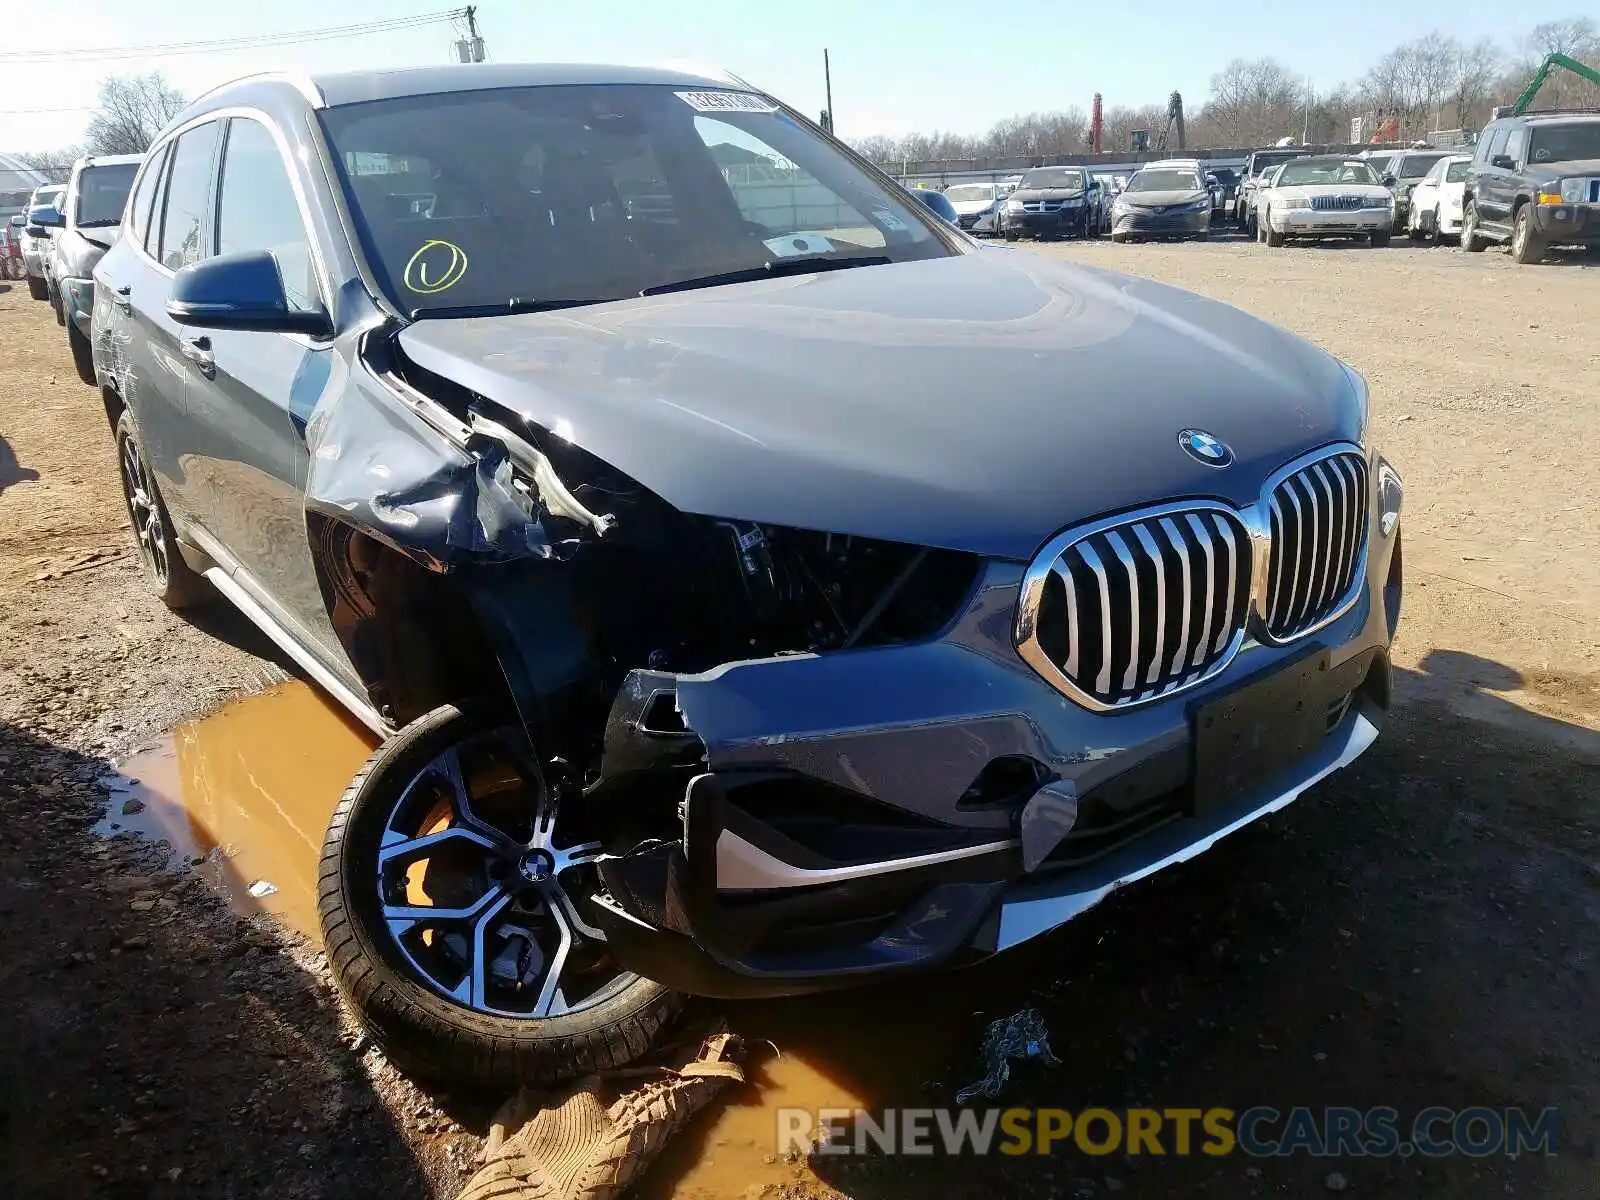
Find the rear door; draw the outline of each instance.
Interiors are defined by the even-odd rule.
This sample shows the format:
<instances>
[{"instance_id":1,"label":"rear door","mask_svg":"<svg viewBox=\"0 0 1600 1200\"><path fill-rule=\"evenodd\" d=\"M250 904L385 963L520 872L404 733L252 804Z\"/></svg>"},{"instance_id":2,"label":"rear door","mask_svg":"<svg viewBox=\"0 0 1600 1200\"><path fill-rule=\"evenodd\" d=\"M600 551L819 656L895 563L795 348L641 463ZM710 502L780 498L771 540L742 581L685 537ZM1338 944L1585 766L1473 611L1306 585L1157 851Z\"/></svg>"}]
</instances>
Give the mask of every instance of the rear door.
<instances>
[{"instance_id":1,"label":"rear door","mask_svg":"<svg viewBox=\"0 0 1600 1200\"><path fill-rule=\"evenodd\" d=\"M163 179L155 196L142 251L127 257L127 277L117 285L129 289L118 298L126 301L127 366L131 374L122 395L134 413L147 459L156 474L162 496L182 538L194 543L196 529L203 530L207 520L203 462L204 446L189 416L194 364L182 354L183 330L165 312L174 271L200 259L205 252L204 223L220 136L220 121L209 121L188 129L169 144Z\"/></svg>"},{"instance_id":2,"label":"rear door","mask_svg":"<svg viewBox=\"0 0 1600 1200\"><path fill-rule=\"evenodd\" d=\"M323 646L324 658L341 658L313 567L304 516L304 489L309 460L304 429L336 366L330 342L279 333L188 329L184 336L206 359L193 383L192 420L205 432L211 528L242 575L239 581L275 610L276 618ZM268 250L276 260L291 310L328 310L308 231L291 180L291 167L271 129L260 119L238 116L228 120L214 208L216 254Z\"/></svg>"},{"instance_id":3,"label":"rear door","mask_svg":"<svg viewBox=\"0 0 1600 1200\"><path fill-rule=\"evenodd\" d=\"M1496 162L1507 156L1512 135L1523 130L1520 126L1503 125L1493 128L1488 137L1489 143L1475 167L1477 178L1475 197L1480 221L1497 226L1505 226L1509 221L1511 203L1514 194L1515 171Z\"/></svg>"},{"instance_id":4,"label":"rear door","mask_svg":"<svg viewBox=\"0 0 1600 1200\"><path fill-rule=\"evenodd\" d=\"M115 381L120 394L126 396L131 384L142 384L146 365L135 366L141 358L133 336L135 320L132 310L133 281L143 273L152 211L159 223L159 202L171 144L162 146L151 155L129 199L126 233L96 267L95 312L92 332L95 357L105 376Z\"/></svg>"}]
</instances>

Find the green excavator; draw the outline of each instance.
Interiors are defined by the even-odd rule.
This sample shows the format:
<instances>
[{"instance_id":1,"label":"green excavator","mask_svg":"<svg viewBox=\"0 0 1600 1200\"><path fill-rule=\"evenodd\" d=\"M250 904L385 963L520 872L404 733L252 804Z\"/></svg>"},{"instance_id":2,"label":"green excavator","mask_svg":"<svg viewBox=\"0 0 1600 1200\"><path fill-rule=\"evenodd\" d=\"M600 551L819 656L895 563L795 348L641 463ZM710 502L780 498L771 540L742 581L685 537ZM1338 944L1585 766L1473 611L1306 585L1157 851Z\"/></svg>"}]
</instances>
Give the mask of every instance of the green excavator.
<instances>
[{"instance_id":1,"label":"green excavator","mask_svg":"<svg viewBox=\"0 0 1600 1200\"><path fill-rule=\"evenodd\" d=\"M1516 99L1510 109L1509 115L1521 115L1527 111L1538 93L1555 69L1560 68L1567 70L1600 87L1600 72L1567 55L1551 52L1541 64L1528 84Z\"/></svg>"}]
</instances>

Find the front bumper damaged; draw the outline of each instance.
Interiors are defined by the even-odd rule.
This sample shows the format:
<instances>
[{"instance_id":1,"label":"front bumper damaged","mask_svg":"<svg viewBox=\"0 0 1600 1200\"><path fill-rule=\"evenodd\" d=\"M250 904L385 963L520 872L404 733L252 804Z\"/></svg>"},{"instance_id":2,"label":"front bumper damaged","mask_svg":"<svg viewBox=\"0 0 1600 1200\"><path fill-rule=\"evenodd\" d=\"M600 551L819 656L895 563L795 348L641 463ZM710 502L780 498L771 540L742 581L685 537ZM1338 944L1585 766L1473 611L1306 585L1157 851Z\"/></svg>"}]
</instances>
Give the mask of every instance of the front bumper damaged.
<instances>
[{"instance_id":1,"label":"front bumper damaged","mask_svg":"<svg viewBox=\"0 0 1600 1200\"><path fill-rule=\"evenodd\" d=\"M1362 753L1376 737L1389 703L1388 647L1399 603L1397 538L1372 546L1366 584L1356 605L1326 628L1288 647L1249 643L1214 681L1170 700L1115 714L1095 714L1070 701L1006 648L1022 567L990 564L963 616L940 639L919 644L728 664L699 676L634 671L613 710L606 741L606 765L695 760L679 808L682 836L646 841L605 861L590 911L623 965L683 991L722 998L801 993L982 957L1058 928L1125 885L1200 853L1228 834L1282 807ZM1288 673L1308 655L1322 656L1327 670L1293 674L1307 681L1295 699L1327 713L1326 732L1308 754L1222 801L1196 809L1194 709L1245 684Z\"/></svg>"}]
</instances>

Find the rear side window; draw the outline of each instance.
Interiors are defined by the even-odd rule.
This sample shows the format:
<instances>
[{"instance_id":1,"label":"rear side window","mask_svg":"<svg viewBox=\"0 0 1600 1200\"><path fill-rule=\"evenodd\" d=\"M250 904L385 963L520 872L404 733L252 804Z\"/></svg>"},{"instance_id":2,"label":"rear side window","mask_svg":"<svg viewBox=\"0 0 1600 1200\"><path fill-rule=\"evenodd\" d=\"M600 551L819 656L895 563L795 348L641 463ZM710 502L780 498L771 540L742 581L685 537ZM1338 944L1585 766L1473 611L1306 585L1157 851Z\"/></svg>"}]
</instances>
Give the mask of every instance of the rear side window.
<instances>
[{"instance_id":1,"label":"rear side window","mask_svg":"<svg viewBox=\"0 0 1600 1200\"><path fill-rule=\"evenodd\" d=\"M1517 127L1511 131L1503 153L1519 164L1523 161L1527 140L1527 132L1526 127Z\"/></svg>"},{"instance_id":2,"label":"rear side window","mask_svg":"<svg viewBox=\"0 0 1600 1200\"><path fill-rule=\"evenodd\" d=\"M217 254L264 250L271 253L277 263L290 307L302 311L315 308L317 295L308 238L287 170L273 137L264 124L244 117L231 120L225 145L218 205Z\"/></svg>"},{"instance_id":3,"label":"rear side window","mask_svg":"<svg viewBox=\"0 0 1600 1200\"><path fill-rule=\"evenodd\" d=\"M140 244L144 244L154 200L158 190L158 184L168 153L167 147L163 147L150 162L143 174L129 203L129 233L131 238Z\"/></svg>"},{"instance_id":4,"label":"rear side window","mask_svg":"<svg viewBox=\"0 0 1600 1200\"><path fill-rule=\"evenodd\" d=\"M166 195L158 258L164 267L175 271L202 259L208 253L204 235L205 215L213 178L219 123L210 121L179 136L171 155L172 165Z\"/></svg>"},{"instance_id":5,"label":"rear side window","mask_svg":"<svg viewBox=\"0 0 1600 1200\"><path fill-rule=\"evenodd\" d=\"M1511 126L1502 126L1495 130L1490 141L1486 161L1491 161L1495 157L1505 153L1505 148L1511 133Z\"/></svg>"}]
</instances>

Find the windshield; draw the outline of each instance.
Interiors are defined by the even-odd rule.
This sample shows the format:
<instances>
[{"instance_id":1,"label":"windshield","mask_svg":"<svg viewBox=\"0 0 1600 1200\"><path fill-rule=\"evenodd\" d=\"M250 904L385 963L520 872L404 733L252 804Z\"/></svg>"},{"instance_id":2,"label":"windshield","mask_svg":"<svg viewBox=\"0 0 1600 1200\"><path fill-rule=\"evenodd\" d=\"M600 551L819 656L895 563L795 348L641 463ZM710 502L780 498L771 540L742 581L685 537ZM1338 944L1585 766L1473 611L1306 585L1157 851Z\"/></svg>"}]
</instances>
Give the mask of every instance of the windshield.
<instances>
[{"instance_id":1,"label":"windshield","mask_svg":"<svg viewBox=\"0 0 1600 1200\"><path fill-rule=\"evenodd\" d=\"M1436 163L1446 156L1440 153L1439 155L1407 155L1401 161L1397 177L1400 181L1413 181L1422 179Z\"/></svg>"},{"instance_id":2,"label":"windshield","mask_svg":"<svg viewBox=\"0 0 1600 1200\"><path fill-rule=\"evenodd\" d=\"M1450 163L1446 169L1445 181L1450 183L1465 182L1471 161L1466 159Z\"/></svg>"},{"instance_id":3,"label":"windshield","mask_svg":"<svg viewBox=\"0 0 1600 1200\"><path fill-rule=\"evenodd\" d=\"M1390 172L1395 158L1395 155L1374 155L1367 158L1368 164L1379 177Z\"/></svg>"},{"instance_id":4,"label":"windshield","mask_svg":"<svg viewBox=\"0 0 1600 1200\"><path fill-rule=\"evenodd\" d=\"M1337 185L1342 184L1377 185L1381 182L1367 162L1359 160L1319 159L1306 159L1285 164L1273 186Z\"/></svg>"},{"instance_id":5,"label":"windshield","mask_svg":"<svg viewBox=\"0 0 1600 1200\"><path fill-rule=\"evenodd\" d=\"M77 203L76 224L80 227L110 226L120 224L129 191L139 164L131 162L87 167L80 172L77 184Z\"/></svg>"},{"instance_id":6,"label":"windshield","mask_svg":"<svg viewBox=\"0 0 1600 1200\"><path fill-rule=\"evenodd\" d=\"M996 196L996 188L991 185L957 185L947 189L944 194L952 203L977 202L992 202Z\"/></svg>"},{"instance_id":7,"label":"windshield","mask_svg":"<svg viewBox=\"0 0 1600 1200\"><path fill-rule=\"evenodd\" d=\"M1301 155L1294 153L1280 153L1278 154L1259 154L1255 155L1250 168L1250 177L1257 177L1274 167Z\"/></svg>"},{"instance_id":8,"label":"windshield","mask_svg":"<svg viewBox=\"0 0 1600 1200\"><path fill-rule=\"evenodd\" d=\"M1589 159L1600 159L1600 120L1550 125L1538 125L1533 127L1528 161L1534 163L1562 162Z\"/></svg>"},{"instance_id":9,"label":"windshield","mask_svg":"<svg viewBox=\"0 0 1600 1200\"><path fill-rule=\"evenodd\" d=\"M1179 169L1141 170L1133 176L1125 190L1131 192L1199 191L1204 189L1197 172Z\"/></svg>"},{"instance_id":10,"label":"windshield","mask_svg":"<svg viewBox=\"0 0 1600 1200\"><path fill-rule=\"evenodd\" d=\"M485 308L594 303L663 288L726 282L716 276L815 262L820 270L832 265L907 261L956 253L934 230L937 219L903 193L896 195L832 146L818 131L748 91L682 91L661 85L527 87L434 94L335 107L321 113L366 250L384 288L399 308L414 315Z\"/></svg>"},{"instance_id":11,"label":"windshield","mask_svg":"<svg viewBox=\"0 0 1600 1200\"><path fill-rule=\"evenodd\" d=\"M1081 170L1055 167L1056 168L1035 168L1024 173L1019 187L1023 189L1082 189L1085 185L1085 175Z\"/></svg>"}]
</instances>

